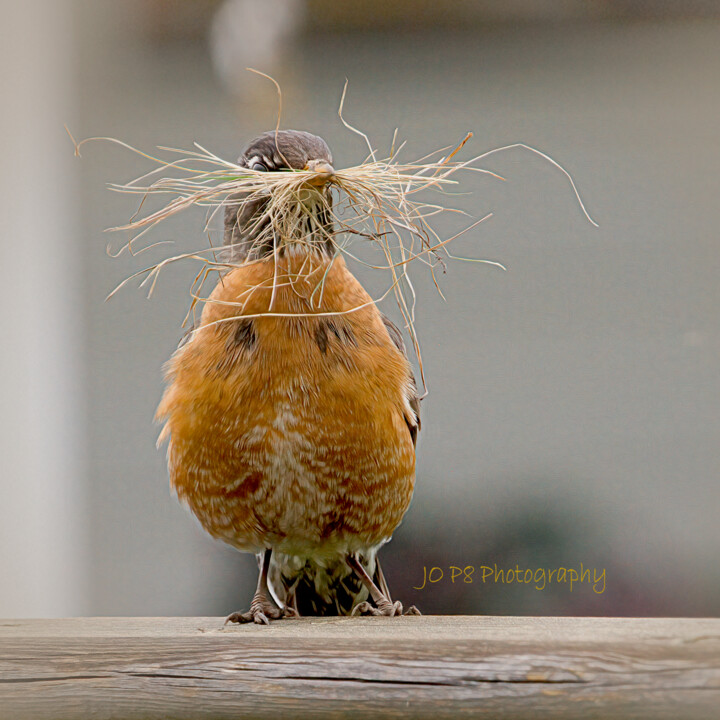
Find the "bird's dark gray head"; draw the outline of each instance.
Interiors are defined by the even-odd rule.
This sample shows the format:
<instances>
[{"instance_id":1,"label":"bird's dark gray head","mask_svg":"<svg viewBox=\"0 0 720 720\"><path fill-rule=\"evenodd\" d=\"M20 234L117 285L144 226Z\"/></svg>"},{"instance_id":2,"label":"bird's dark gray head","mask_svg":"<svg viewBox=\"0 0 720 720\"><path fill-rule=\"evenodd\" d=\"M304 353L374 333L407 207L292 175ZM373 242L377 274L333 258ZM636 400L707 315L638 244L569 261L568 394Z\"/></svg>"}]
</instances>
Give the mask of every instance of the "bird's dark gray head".
<instances>
[{"instance_id":1,"label":"bird's dark gray head","mask_svg":"<svg viewBox=\"0 0 720 720\"><path fill-rule=\"evenodd\" d=\"M256 171L269 172L285 170L310 170L318 174L310 183L315 186L316 191L324 194L327 207L332 206L329 183L334 173L330 148L322 138L304 131L287 130L265 132L250 142L238 160L238 164ZM231 198L225 210L224 243L228 248L227 256L230 262L239 262L249 257L253 259L271 254L274 248L273 236L267 233L269 218L264 215L267 201L260 198L242 202L242 194ZM326 209L318 208L319 215L313 223L325 240L317 244L332 254L332 243L328 241L332 234L332 221ZM258 243L258 237L264 238Z\"/></svg>"},{"instance_id":2,"label":"bird's dark gray head","mask_svg":"<svg viewBox=\"0 0 720 720\"><path fill-rule=\"evenodd\" d=\"M244 151L240 159L240 164L250 168L269 171L287 169L301 170L310 169L320 164L326 164L332 167L332 155L329 147L322 138L304 131L283 130L266 132L253 140Z\"/></svg>"}]
</instances>

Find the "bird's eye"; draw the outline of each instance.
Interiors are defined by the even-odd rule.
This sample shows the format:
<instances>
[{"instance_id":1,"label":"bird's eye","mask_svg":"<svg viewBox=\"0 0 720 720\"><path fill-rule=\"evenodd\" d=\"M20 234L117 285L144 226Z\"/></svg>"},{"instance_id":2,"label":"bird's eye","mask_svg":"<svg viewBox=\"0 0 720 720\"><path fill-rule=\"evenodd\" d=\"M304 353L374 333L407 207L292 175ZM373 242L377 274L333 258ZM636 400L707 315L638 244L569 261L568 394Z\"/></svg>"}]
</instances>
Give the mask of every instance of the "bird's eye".
<instances>
[{"instance_id":1,"label":"bird's eye","mask_svg":"<svg viewBox=\"0 0 720 720\"><path fill-rule=\"evenodd\" d=\"M268 169L263 163L257 162L252 165L252 169L255 171L264 172Z\"/></svg>"}]
</instances>

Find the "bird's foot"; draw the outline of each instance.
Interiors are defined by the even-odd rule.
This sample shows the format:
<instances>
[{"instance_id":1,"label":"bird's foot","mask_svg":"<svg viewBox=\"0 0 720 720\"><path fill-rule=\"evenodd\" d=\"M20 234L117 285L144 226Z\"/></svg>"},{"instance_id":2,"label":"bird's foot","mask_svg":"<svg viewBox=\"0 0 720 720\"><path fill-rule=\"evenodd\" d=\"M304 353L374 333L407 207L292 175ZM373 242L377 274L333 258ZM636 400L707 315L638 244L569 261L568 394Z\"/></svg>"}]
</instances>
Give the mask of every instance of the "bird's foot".
<instances>
[{"instance_id":1,"label":"bird's foot","mask_svg":"<svg viewBox=\"0 0 720 720\"><path fill-rule=\"evenodd\" d=\"M391 602L387 600L381 600L376 607L366 601L360 603L353 608L352 615L390 616L391 617L406 615L421 615L420 611L413 605L407 611L403 612L403 604L399 601Z\"/></svg>"},{"instance_id":2,"label":"bird's foot","mask_svg":"<svg viewBox=\"0 0 720 720\"><path fill-rule=\"evenodd\" d=\"M226 619L224 624L232 623L236 623L240 624L252 622L258 624L270 625L270 620L274 620L286 617L295 617L296 613L293 609L287 607L282 609L275 606L265 597L256 595L253 599L249 611L244 613L236 612L229 615Z\"/></svg>"}]
</instances>

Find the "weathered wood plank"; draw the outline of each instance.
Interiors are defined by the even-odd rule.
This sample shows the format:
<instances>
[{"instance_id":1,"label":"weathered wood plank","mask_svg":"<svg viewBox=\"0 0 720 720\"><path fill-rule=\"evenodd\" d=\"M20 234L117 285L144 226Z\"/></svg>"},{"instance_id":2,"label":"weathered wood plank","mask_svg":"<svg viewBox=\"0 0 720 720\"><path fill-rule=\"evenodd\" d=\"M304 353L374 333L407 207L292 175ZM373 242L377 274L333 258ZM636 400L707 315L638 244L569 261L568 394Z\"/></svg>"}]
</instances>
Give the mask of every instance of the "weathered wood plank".
<instances>
[{"instance_id":1,"label":"weathered wood plank","mask_svg":"<svg viewBox=\"0 0 720 720\"><path fill-rule=\"evenodd\" d=\"M332 718L392 717L587 718L667 718L688 720L720 718L720 619L501 618L497 617L425 616L400 618L352 618L283 620L270 626L223 627L219 618L112 618L0 621L0 719L5 720L85 719L301 717Z\"/></svg>"}]
</instances>

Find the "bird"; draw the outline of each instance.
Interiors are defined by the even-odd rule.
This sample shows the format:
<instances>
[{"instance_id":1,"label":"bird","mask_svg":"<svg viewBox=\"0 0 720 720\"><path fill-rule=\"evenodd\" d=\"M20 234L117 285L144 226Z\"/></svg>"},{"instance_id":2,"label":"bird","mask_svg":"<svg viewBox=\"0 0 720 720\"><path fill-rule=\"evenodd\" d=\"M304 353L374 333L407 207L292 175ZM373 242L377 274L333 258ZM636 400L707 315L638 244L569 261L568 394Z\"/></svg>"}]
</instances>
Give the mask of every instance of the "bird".
<instances>
[{"instance_id":1,"label":"bird","mask_svg":"<svg viewBox=\"0 0 720 720\"><path fill-rule=\"evenodd\" d=\"M393 601L378 559L378 550L389 541L409 507L415 484L416 444L421 423L419 393L400 330L379 309L339 254L331 208L334 171L332 154L324 139L304 131L275 129L250 141L237 162L242 167L269 173L285 170L310 170L303 199L311 219L294 237L268 231L267 198L234 195L226 200L223 247L228 266L207 299L200 318L166 364L166 387L155 417L164 424L158 443L166 440L171 487L210 535L258 558L258 584L248 611L231 613L225 622L268 624L272 620L296 616L421 614L414 606L405 611L400 601Z\"/></svg>"}]
</instances>

